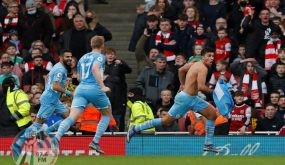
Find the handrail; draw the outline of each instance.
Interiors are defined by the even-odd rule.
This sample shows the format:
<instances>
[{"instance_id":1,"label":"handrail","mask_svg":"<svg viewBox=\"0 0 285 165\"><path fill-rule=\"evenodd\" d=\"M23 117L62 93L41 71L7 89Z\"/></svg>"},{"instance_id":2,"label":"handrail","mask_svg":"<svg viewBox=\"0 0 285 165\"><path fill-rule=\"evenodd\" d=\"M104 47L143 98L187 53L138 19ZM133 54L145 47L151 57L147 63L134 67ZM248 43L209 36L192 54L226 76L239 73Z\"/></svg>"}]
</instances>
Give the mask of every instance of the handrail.
<instances>
[{"instance_id":1,"label":"handrail","mask_svg":"<svg viewBox=\"0 0 285 165\"><path fill-rule=\"evenodd\" d=\"M278 135L279 132L277 131L255 131L254 134L252 132L248 131L246 131L244 135ZM189 132L154 132L150 133L143 133L141 134L148 135L148 134L155 135L189 135ZM128 133L126 132L105 132L104 135L125 135ZM229 134L229 136L240 135L242 135L238 132L230 131ZM66 133L64 134L66 135L73 135L74 133L70 131ZM76 135L82 135L82 133L80 132L76 132Z\"/></svg>"}]
</instances>

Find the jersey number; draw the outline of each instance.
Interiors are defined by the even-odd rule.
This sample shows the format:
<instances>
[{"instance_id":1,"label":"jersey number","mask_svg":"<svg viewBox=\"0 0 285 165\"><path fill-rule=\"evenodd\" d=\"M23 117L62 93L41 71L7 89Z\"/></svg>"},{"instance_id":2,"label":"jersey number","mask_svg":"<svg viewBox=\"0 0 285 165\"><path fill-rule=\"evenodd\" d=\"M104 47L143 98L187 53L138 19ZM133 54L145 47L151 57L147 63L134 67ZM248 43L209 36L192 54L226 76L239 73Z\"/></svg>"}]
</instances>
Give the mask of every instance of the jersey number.
<instances>
[{"instance_id":1,"label":"jersey number","mask_svg":"<svg viewBox=\"0 0 285 165\"><path fill-rule=\"evenodd\" d=\"M81 64L81 79L83 80L89 77L91 65L91 62L87 62L89 63L85 63Z\"/></svg>"}]
</instances>

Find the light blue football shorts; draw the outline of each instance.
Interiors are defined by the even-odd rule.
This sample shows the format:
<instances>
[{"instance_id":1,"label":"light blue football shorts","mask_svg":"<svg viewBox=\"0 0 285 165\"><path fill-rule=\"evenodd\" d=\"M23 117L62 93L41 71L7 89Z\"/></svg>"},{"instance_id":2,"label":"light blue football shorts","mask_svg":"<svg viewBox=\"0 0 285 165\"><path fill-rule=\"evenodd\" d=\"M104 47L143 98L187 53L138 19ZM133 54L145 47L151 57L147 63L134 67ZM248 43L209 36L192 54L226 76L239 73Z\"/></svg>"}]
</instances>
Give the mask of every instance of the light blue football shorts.
<instances>
[{"instance_id":1,"label":"light blue football shorts","mask_svg":"<svg viewBox=\"0 0 285 165\"><path fill-rule=\"evenodd\" d=\"M61 115L67 112L68 111L63 103L59 100L58 100L54 103L49 103L41 102L41 105L38 113L37 114L37 118L44 120L46 120L52 115Z\"/></svg>"},{"instance_id":2,"label":"light blue football shorts","mask_svg":"<svg viewBox=\"0 0 285 165\"><path fill-rule=\"evenodd\" d=\"M74 108L81 109L79 110L84 110L88 103L92 103L96 108L101 109L105 109L110 106L110 102L108 97L107 97L106 93L101 90L101 88L96 85L90 84L79 84L76 89L74 95L71 107Z\"/></svg>"},{"instance_id":3,"label":"light blue football shorts","mask_svg":"<svg viewBox=\"0 0 285 165\"><path fill-rule=\"evenodd\" d=\"M192 96L186 93L187 92L180 91L175 97L174 104L169 111L169 115L176 119L178 119L182 117L190 110L195 111L193 112L198 112L208 107L209 105L209 103L202 99L198 96Z\"/></svg>"}]
</instances>

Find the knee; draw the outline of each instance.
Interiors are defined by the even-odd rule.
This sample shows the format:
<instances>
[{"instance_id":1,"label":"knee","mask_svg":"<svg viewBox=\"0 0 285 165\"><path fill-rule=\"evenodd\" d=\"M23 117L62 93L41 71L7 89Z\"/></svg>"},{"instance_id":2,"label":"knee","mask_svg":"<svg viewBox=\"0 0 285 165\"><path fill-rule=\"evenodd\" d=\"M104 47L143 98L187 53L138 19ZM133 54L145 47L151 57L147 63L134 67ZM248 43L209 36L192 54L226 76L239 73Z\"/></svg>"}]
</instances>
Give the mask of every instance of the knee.
<instances>
[{"instance_id":1,"label":"knee","mask_svg":"<svg viewBox=\"0 0 285 165\"><path fill-rule=\"evenodd\" d=\"M216 112L211 112L207 118L209 120L213 120L214 122L217 118L217 116Z\"/></svg>"}]
</instances>

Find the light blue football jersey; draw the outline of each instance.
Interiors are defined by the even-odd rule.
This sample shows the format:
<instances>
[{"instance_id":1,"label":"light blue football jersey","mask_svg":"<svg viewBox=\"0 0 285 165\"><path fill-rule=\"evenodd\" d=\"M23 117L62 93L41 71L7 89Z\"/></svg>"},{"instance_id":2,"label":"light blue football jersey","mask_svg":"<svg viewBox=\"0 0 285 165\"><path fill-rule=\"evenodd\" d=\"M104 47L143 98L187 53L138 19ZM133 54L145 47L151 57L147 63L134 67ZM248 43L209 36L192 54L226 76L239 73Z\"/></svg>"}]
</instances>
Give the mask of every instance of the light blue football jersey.
<instances>
[{"instance_id":1,"label":"light blue football jersey","mask_svg":"<svg viewBox=\"0 0 285 165\"><path fill-rule=\"evenodd\" d=\"M80 83L84 84L97 85L99 86L99 84L95 78L92 72L92 68L94 64L99 64L100 68L100 73L103 79L103 75L106 59L106 57L102 54L95 52L90 52L81 57L79 61L78 62L77 68L79 75L80 79Z\"/></svg>"},{"instance_id":2,"label":"light blue football jersey","mask_svg":"<svg viewBox=\"0 0 285 165\"><path fill-rule=\"evenodd\" d=\"M55 82L59 82L62 87L64 88L67 80L67 71L65 67L64 67L62 63L58 62L52 69L49 73L47 77L46 83L45 86L45 90L41 97L41 101L54 101L59 99L61 95L61 92L56 91L52 89L53 83ZM48 99L50 100L47 100Z\"/></svg>"}]
</instances>

